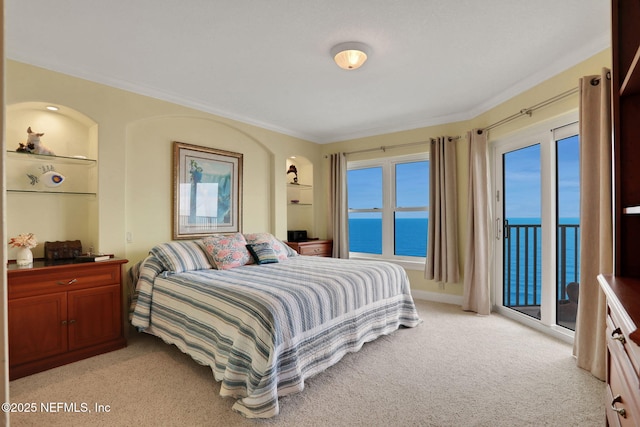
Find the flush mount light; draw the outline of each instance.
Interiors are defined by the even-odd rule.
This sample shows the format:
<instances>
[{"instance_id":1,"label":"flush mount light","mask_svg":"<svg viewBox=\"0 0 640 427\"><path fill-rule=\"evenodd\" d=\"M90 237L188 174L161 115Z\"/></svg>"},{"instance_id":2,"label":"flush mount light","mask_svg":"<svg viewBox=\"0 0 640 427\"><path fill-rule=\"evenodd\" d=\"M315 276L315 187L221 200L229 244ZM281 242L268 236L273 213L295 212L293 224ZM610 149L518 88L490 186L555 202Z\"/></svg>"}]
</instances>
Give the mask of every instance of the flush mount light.
<instances>
[{"instance_id":1,"label":"flush mount light","mask_svg":"<svg viewBox=\"0 0 640 427\"><path fill-rule=\"evenodd\" d=\"M50 106L46 106L45 108L50 111L58 111L59 109L59 108L55 106L49 105Z\"/></svg>"},{"instance_id":2,"label":"flush mount light","mask_svg":"<svg viewBox=\"0 0 640 427\"><path fill-rule=\"evenodd\" d=\"M368 46L359 42L344 42L346 43L341 43L335 46L331 49L331 55L338 66L343 69L348 70L354 70L362 66L367 59L369 50Z\"/></svg>"}]
</instances>

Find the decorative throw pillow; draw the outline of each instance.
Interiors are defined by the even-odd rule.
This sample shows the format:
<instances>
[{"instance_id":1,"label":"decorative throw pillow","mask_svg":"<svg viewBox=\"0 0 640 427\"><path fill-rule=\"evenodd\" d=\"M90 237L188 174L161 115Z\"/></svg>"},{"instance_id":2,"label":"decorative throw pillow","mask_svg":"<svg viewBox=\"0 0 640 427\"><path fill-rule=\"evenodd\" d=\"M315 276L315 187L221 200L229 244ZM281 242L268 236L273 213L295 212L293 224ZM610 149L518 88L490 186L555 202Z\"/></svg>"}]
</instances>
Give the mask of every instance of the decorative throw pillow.
<instances>
[{"instance_id":1,"label":"decorative throw pillow","mask_svg":"<svg viewBox=\"0 0 640 427\"><path fill-rule=\"evenodd\" d=\"M156 257L163 265L168 272L173 273L179 273L188 271L214 268L208 258L200 241L173 241L157 245L151 249L150 253Z\"/></svg>"},{"instance_id":2,"label":"decorative throw pillow","mask_svg":"<svg viewBox=\"0 0 640 427\"><path fill-rule=\"evenodd\" d=\"M249 234L244 234L247 244L268 243L271 247L275 253L279 261L284 261L287 257L287 251L285 248L286 245L269 233L247 233Z\"/></svg>"},{"instance_id":3,"label":"decorative throw pillow","mask_svg":"<svg viewBox=\"0 0 640 427\"><path fill-rule=\"evenodd\" d=\"M246 247L247 242L241 233L236 233L232 234L218 234L206 237L202 241L208 255L214 265L217 269L224 270L241 266L249 263L251 257Z\"/></svg>"},{"instance_id":4,"label":"decorative throw pillow","mask_svg":"<svg viewBox=\"0 0 640 427\"><path fill-rule=\"evenodd\" d=\"M279 262L276 254L269 243L264 242L264 243L247 244L246 246L256 263L260 265L262 264L277 263Z\"/></svg>"},{"instance_id":5,"label":"decorative throw pillow","mask_svg":"<svg viewBox=\"0 0 640 427\"><path fill-rule=\"evenodd\" d=\"M279 241L284 248L285 248L287 255L287 257L292 257L299 256L298 252L296 251L285 243L280 240Z\"/></svg>"}]
</instances>

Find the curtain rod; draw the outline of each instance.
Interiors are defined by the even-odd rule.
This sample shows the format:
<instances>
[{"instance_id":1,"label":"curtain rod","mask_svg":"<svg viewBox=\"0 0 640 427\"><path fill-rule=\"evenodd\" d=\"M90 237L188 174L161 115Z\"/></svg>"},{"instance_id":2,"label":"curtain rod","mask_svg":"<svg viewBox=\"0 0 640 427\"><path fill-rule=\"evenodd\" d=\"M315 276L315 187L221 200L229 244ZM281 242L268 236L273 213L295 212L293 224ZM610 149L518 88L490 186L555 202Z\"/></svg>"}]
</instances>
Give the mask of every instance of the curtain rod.
<instances>
[{"instance_id":1,"label":"curtain rod","mask_svg":"<svg viewBox=\"0 0 640 427\"><path fill-rule=\"evenodd\" d=\"M435 138L430 138L429 140L402 144L387 146L383 146L367 149L353 151L343 153L346 155L368 152L376 151L380 150L384 152L388 149L400 148L405 147L420 145L426 144L431 141L435 141ZM460 136L454 137L448 137L448 141L459 140Z\"/></svg>"},{"instance_id":2,"label":"curtain rod","mask_svg":"<svg viewBox=\"0 0 640 427\"><path fill-rule=\"evenodd\" d=\"M524 115L528 115L530 118L534 110L539 109L572 95L579 91L579 87L575 87L571 89L548 99L537 104L531 107L522 109L519 112L498 121L482 129L478 129L478 134L479 134L512 121ZM599 83L599 78L597 78L597 79Z\"/></svg>"}]
</instances>

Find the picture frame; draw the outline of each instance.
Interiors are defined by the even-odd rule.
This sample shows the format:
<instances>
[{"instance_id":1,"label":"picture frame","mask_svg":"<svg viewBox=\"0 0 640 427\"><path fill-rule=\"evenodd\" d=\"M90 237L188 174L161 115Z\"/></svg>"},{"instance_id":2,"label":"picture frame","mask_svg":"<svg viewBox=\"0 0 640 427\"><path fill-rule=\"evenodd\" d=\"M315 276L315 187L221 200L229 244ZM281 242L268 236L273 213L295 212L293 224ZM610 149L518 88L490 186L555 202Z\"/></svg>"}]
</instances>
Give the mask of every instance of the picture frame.
<instances>
[{"instance_id":1,"label":"picture frame","mask_svg":"<svg viewBox=\"0 0 640 427\"><path fill-rule=\"evenodd\" d=\"M242 231L242 200L243 154L175 141L173 145L173 236L173 240L199 238L216 233L233 233Z\"/></svg>"}]
</instances>

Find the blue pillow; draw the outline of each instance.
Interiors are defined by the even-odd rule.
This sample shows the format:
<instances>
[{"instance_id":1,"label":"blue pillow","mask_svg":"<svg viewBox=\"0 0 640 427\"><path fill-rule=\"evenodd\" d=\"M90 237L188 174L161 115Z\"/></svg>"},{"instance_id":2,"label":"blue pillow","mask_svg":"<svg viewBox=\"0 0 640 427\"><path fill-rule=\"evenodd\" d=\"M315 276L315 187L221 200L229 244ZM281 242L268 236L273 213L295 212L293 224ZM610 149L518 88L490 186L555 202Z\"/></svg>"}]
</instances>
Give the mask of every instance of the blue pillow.
<instances>
[{"instance_id":1,"label":"blue pillow","mask_svg":"<svg viewBox=\"0 0 640 427\"><path fill-rule=\"evenodd\" d=\"M257 264L261 264L278 263L279 261L276 253L268 242L248 244L246 246L249 251Z\"/></svg>"}]
</instances>

